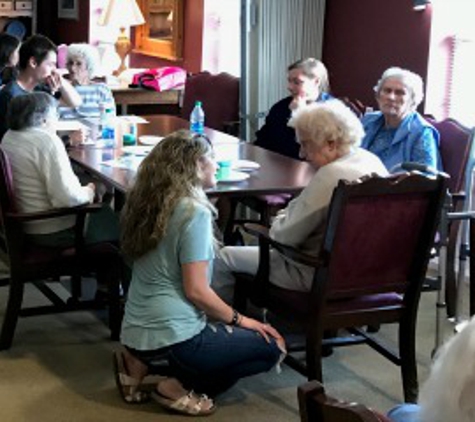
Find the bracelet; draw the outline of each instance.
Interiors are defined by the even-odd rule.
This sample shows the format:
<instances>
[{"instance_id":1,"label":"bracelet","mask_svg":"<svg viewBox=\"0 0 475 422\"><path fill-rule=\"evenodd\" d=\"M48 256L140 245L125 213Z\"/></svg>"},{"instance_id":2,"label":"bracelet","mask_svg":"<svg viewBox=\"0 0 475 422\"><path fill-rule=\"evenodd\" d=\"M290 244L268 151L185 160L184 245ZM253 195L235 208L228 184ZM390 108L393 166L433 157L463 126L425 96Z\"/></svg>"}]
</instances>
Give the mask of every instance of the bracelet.
<instances>
[{"instance_id":1,"label":"bracelet","mask_svg":"<svg viewBox=\"0 0 475 422\"><path fill-rule=\"evenodd\" d=\"M236 311L238 310L233 309L233 316L230 325L236 326L239 325L241 319L241 315Z\"/></svg>"}]
</instances>

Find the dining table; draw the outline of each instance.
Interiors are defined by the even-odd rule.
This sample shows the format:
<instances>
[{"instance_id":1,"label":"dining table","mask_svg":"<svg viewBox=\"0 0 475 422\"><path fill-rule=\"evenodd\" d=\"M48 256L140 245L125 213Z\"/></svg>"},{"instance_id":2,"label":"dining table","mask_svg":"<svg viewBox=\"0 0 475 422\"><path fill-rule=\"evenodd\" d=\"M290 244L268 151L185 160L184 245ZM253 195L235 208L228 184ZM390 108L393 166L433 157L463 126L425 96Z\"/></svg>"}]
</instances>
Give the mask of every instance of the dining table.
<instances>
[{"instance_id":1,"label":"dining table","mask_svg":"<svg viewBox=\"0 0 475 422\"><path fill-rule=\"evenodd\" d=\"M245 180L237 181L219 181L216 186L205 191L209 197L225 196L238 197L266 194L278 194L283 193L298 194L308 183L314 174L314 170L308 163L290 158L264 149L217 130L206 128L204 132L213 146L218 161L223 160L252 162L255 166L246 169L247 176ZM123 195L133 184L137 171L138 166L145 155L134 157L127 147L107 148L99 142L71 148L67 151L71 161L107 185L113 188L116 194ZM189 129L189 122L179 117L170 115L141 116L147 123L137 124L137 138L139 143L154 137L163 137L180 129ZM125 161L125 165L120 165L121 161Z\"/></svg>"}]
</instances>

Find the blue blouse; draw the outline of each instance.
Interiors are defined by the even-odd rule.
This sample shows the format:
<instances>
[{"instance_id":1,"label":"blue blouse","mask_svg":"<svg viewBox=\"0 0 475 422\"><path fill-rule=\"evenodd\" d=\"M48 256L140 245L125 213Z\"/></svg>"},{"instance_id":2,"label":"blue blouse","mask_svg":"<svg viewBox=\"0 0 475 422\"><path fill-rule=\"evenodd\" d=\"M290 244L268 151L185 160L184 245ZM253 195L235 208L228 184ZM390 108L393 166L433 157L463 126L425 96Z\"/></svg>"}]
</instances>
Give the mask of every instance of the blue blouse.
<instances>
[{"instance_id":1,"label":"blue blouse","mask_svg":"<svg viewBox=\"0 0 475 422\"><path fill-rule=\"evenodd\" d=\"M413 112L406 117L397 128L386 128L384 122L384 115L380 112L366 114L362 119L362 123L366 134L362 142L362 147L372 152L379 157L389 171L395 170L402 162L415 162L429 166L441 170L441 162L439 154L439 132L431 125L417 112Z\"/></svg>"}]
</instances>

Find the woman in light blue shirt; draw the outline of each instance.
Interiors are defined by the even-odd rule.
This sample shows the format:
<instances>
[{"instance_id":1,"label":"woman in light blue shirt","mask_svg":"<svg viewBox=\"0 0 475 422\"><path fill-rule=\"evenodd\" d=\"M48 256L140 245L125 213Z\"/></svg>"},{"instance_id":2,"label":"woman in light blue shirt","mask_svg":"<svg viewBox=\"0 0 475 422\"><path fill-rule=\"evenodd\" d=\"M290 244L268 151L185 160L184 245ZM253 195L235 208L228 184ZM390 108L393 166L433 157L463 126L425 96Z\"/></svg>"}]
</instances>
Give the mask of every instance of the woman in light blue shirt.
<instances>
[{"instance_id":1,"label":"woman in light blue shirt","mask_svg":"<svg viewBox=\"0 0 475 422\"><path fill-rule=\"evenodd\" d=\"M215 411L214 396L229 388L240 378L269 370L276 364L285 347L282 338L273 327L240 314L220 299L210 286L215 243L213 232L213 221L215 210L206 197L204 190L215 185L216 165L212 148L208 139L202 135L193 135L187 131L179 131L168 136L153 149L140 166L135 184L128 194L122 217L123 229L122 247L125 254L133 260L133 274L126 304L121 336L124 350L115 353L116 380L123 399L129 403L145 401L148 397L140 388L140 384L158 359L167 358L172 374L158 382L151 397L167 408L186 414L205 415Z\"/></svg>"}]
</instances>

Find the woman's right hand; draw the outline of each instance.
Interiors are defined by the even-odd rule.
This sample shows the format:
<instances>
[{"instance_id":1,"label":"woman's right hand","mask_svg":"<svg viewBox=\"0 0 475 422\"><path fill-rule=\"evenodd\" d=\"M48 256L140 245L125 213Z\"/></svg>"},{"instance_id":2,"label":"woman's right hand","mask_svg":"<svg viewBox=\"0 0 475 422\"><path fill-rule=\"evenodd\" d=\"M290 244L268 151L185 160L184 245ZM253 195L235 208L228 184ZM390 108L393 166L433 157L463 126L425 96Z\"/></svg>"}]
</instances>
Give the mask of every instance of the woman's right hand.
<instances>
[{"instance_id":1,"label":"woman's right hand","mask_svg":"<svg viewBox=\"0 0 475 422\"><path fill-rule=\"evenodd\" d=\"M251 318L244 316L242 316L239 326L243 328L249 329L257 332L261 334L268 343L270 342L269 336L275 339L280 348L283 345L285 349L285 343L283 338L278 332L278 331L269 324L266 324Z\"/></svg>"}]
</instances>

